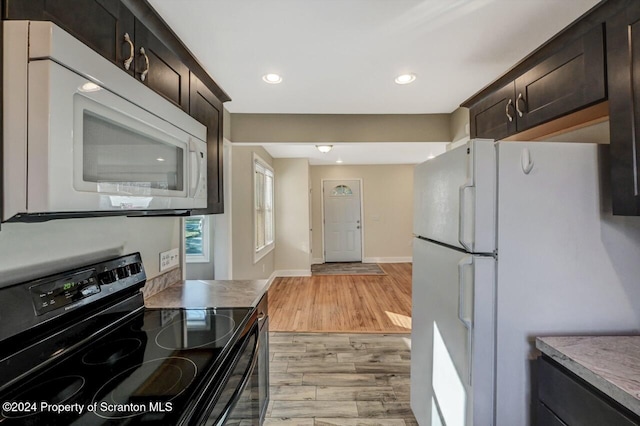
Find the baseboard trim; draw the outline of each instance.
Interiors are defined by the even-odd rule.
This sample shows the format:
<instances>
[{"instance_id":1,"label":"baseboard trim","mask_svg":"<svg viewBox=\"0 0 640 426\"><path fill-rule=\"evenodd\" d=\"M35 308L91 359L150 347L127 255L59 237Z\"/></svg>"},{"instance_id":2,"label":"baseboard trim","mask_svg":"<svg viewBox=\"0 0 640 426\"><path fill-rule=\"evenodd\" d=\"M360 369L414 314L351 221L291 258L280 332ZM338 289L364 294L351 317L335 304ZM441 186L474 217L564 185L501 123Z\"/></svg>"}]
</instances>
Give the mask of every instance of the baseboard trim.
<instances>
[{"instance_id":1,"label":"baseboard trim","mask_svg":"<svg viewBox=\"0 0 640 426\"><path fill-rule=\"evenodd\" d=\"M321 264L325 263L324 260L324 258L313 258L311 262L311 264Z\"/></svg>"},{"instance_id":2,"label":"baseboard trim","mask_svg":"<svg viewBox=\"0 0 640 426\"><path fill-rule=\"evenodd\" d=\"M273 282L277 276L277 271L273 271L267 280L267 285L265 291L265 292L268 291L268 290Z\"/></svg>"},{"instance_id":3,"label":"baseboard trim","mask_svg":"<svg viewBox=\"0 0 640 426\"><path fill-rule=\"evenodd\" d=\"M306 277L311 276L311 270L309 269L307 270L278 270L273 273L275 273L277 277Z\"/></svg>"},{"instance_id":4,"label":"baseboard trim","mask_svg":"<svg viewBox=\"0 0 640 426\"><path fill-rule=\"evenodd\" d=\"M412 263L412 257L408 257L366 257L363 259L363 263Z\"/></svg>"}]
</instances>

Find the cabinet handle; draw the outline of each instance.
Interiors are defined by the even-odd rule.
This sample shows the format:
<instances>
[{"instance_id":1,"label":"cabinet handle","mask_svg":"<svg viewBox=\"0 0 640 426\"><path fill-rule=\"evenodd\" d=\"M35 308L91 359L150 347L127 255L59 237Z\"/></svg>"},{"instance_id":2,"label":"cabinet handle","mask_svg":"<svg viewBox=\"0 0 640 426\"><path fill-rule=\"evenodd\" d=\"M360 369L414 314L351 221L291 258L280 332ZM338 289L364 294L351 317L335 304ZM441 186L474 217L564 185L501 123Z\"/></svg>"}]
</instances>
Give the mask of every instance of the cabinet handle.
<instances>
[{"instance_id":1,"label":"cabinet handle","mask_svg":"<svg viewBox=\"0 0 640 426\"><path fill-rule=\"evenodd\" d=\"M132 62L133 62L135 49L133 44L128 33L124 33L124 41L129 44L130 52L129 56L125 61L124 59L123 65L125 70L129 70Z\"/></svg>"},{"instance_id":2,"label":"cabinet handle","mask_svg":"<svg viewBox=\"0 0 640 426\"><path fill-rule=\"evenodd\" d=\"M257 317L258 321L260 321L264 320L266 315L262 312L260 312Z\"/></svg>"},{"instance_id":3,"label":"cabinet handle","mask_svg":"<svg viewBox=\"0 0 640 426\"><path fill-rule=\"evenodd\" d=\"M149 71L149 59L147 55L146 54L144 47L140 47L140 55L144 56L145 60L145 68L143 72L141 73L140 77L141 81L145 81L146 78Z\"/></svg>"},{"instance_id":4,"label":"cabinet handle","mask_svg":"<svg viewBox=\"0 0 640 426\"><path fill-rule=\"evenodd\" d=\"M509 122L511 122L513 121L513 117L509 112L509 108L513 103L512 99L510 98L507 103L505 107L505 113L507 117Z\"/></svg>"},{"instance_id":5,"label":"cabinet handle","mask_svg":"<svg viewBox=\"0 0 640 426\"><path fill-rule=\"evenodd\" d=\"M523 117L523 111L520 110L519 105L519 101L522 100L525 104L525 108L526 106L526 101L523 96L521 92L520 94L519 92L518 97L515 103L515 107L519 117Z\"/></svg>"}]
</instances>

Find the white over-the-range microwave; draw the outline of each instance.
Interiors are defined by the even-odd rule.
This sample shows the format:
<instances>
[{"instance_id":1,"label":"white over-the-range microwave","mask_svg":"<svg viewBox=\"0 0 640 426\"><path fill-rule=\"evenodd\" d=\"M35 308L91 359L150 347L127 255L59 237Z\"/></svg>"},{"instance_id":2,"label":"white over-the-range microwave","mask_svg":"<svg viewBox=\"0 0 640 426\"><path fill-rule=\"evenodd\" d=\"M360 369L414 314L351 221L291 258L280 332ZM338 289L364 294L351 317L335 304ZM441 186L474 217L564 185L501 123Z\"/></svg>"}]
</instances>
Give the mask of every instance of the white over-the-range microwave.
<instances>
[{"instance_id":1,"label":"white over-the-range microwave","mask_svg":"<svg viewBox=\"0 0 640 426\"><path fill-rule=\"evenodd\" d=\"M61 217L75 217L120 214L135 215L181 213L207 206L206 128L179 108L128 75L116 66L52 23L27 21L4 21L4 94L4 161L4 202L2 220L38 220Z\"/></svg>"}]
</instances>

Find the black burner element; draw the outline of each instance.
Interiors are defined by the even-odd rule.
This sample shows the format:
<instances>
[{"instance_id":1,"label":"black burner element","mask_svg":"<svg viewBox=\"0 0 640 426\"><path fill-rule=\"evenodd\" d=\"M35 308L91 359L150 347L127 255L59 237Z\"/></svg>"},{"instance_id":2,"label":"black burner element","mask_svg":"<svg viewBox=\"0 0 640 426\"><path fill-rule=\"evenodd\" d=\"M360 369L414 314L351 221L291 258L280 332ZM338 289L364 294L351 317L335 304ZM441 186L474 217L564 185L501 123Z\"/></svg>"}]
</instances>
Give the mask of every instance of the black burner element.
<instances>
[{"instance_id":1,"label":"black burner element","mask_svg":"<svg viewBox=\"0 0 640 426\"><path fill-rule=\"evenodd\" d=\"M236 324L233 318L227 316L206 311L189 310L184 312L186 312L187 318L173 322L160 331L155 339L158 346L165 349L174 350L190 349L207 347L214 348L224 346L235 329Z\"/></svg>"},{"instance_id":2,"label":"black burner element","mask_svg":"<svg viewBox=\"0 0 640 426\"><path fill-rule=\"evenodd\" d=\"M192 382L197 374L197 365L189 359L180 357L167 357L147 361L137 366L127 369L104 384L96 394L92 402L98 402L98 408L95 412L97 416L107 419L119 419L128 418L143 414L149 410L149 402L160 403L166 403L171 401L182 393Z\"/></svg>"},{"instance_id":3,"label":"black burner element","mask_svg":"<svg viewBox=\"0 0 640 426\"><path fill-rule=\"evenodd\" d=\"M83 356L82 362L88 365L100 365L105 364L112 365L136 351L140 347L142 343L139 339L133 338L125 338L104 343L98 346Z\"/></svg>"},{"instance_id":4,"label":"black burner element","mask_svg":"<svg viewBox=\"0 0 640 426\"><path fill-rule=\"evenodd\" d=\"M36 402L45 401L51 404L59 404L64 403L69 400L79 392L85 384L85 380L82 376L74 375L70 375L52 379L38 384L31 387L14 398L15 401L25 401ZM5 412L3 409L2 416L9 418L16 418L32 416L39 413L39 411L23 412Z\"/></svg>"}]
</instances>

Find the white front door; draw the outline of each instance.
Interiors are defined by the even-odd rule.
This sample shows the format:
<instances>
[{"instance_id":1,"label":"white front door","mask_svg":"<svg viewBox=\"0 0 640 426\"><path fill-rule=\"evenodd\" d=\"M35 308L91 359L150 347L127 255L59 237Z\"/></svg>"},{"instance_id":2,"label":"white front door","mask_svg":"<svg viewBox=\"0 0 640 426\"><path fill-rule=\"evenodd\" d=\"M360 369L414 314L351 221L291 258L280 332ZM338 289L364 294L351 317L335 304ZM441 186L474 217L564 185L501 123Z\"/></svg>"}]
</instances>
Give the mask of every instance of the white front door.
<instances>
[{"instance_id":1,"label":"white front door","mask_svg":"<svg viewBox=\"0 0 640 426\"><path fill-rule=\"evenodd\" d=\"M361 240L361 214L360 191L360 180L328 180L323 182L324 222L325 262L357 262L362 261Z\"/></svg>"}]
</instances>

